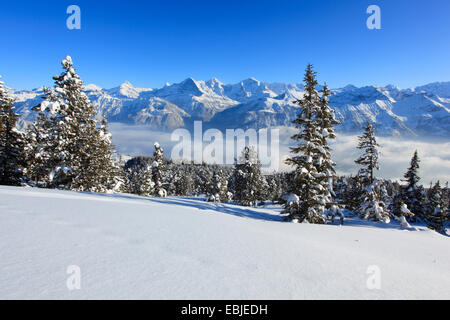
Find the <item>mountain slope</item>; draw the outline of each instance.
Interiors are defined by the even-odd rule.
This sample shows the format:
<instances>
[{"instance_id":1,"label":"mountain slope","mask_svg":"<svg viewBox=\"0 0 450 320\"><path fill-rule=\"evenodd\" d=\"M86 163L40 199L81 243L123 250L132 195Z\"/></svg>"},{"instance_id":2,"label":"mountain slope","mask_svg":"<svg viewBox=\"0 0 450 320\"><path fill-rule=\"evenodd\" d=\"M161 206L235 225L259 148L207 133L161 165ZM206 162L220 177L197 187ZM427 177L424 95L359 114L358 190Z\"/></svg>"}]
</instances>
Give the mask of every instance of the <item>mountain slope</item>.
<instances>
[{"instance_id":1,"label":"mountain slope","mask_svg":"<svg viewBox=\"0 0 450 320\"><path fill-rule=\"evenodd\" d=\"M400 230L397 224L381 225L350 220L343 226L282 223L275 209L249 208L182 198L150 198L121 194L110 195L0 186L0 253L0 299L449 299L450 273L449 239L421 226L418 231ZM80 267L81 290L69 291L66 285L68 279L67 268L73 265ZM380 271L381 289L369 289L366 284L373 274L374 266Z\"/></svg>"}]
</instances>

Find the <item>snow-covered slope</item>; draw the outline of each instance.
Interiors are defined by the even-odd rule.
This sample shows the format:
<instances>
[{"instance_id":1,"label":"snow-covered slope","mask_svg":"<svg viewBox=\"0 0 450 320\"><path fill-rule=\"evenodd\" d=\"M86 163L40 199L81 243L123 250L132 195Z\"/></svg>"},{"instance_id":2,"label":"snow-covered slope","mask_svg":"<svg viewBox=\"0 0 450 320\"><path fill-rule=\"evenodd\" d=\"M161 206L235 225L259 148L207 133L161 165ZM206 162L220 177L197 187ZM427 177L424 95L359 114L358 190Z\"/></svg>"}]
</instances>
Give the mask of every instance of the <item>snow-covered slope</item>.
<instances>
[{"instance_id":1,"label":"snow-covered slope","mask_svg":"<svg viewBox=\"0 0 450 320\"><path fill-rule=\"evenodd\" d=\"M349 220L345 226L281 223L275 209L255 209L183 198L156 199L121 194L107 195L0 186L0 299L40 298L95 299L304 299L326 298L386 299L423 298L450 299L450 273L449 238L423 228L413 231L400 230L397 224L380 227ZM80 267L81 290L68 290L66 283L70 275L66 273L68 266ZM369 289L367 284L377 267L380 271L381 289Z\"/></svg>"},{"instance_id":2,"label":"snow-covered slope","mask_svg":"<svg viewBox=\"0 0 450 320\"><path fill-rule=\"evenodd\" d=\"M298 106L292 102L303 96L303 88L300 84L264 83L252 78L247 79L233 85L224 84L215 78L207 81L200 81L189 78L179 83L165 86L159 89L150 89L136 88L128 82L112 89L102 89L95 85L88 85L84 87L100 116L104 116L111 121L135 124L145 124L157 130L172 130L179 127L190 127L195 120L203 120L207 126L221 129L232 128L259 128L273 126L289 126L298 113ZM450 81L430 84L412 89L401 89L392 85L384 87L368 86L359 88L349 85L343 88L332 90L330 103L341 123L337 128L340 132L359 133L367 120L374 123L378 135L423 136L433 136L448 137L450 133ZM34 115L29 109L41 101L43 92L41 88L30 91L11 90L12 95L17 99L18 110L29 121Z\"/></svg>"}]
</instances>

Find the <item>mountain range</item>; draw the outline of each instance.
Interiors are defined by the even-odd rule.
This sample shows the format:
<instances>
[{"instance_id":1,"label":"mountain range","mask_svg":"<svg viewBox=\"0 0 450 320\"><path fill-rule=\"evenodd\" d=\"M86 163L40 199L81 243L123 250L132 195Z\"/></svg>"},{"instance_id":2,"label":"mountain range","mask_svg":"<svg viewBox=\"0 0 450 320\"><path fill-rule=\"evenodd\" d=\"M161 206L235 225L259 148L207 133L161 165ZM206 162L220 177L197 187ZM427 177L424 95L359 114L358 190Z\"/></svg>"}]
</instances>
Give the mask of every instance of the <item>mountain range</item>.
<instances>
[{"instance_id":1,"label":"mountain range","mask_svg":"<svg viewBox=\"0 0 450 320\"><path fill-rule=\"evenodd\" d=\"M225 84L214 78L207 81L200 81L189 78L179 83L167 84L161 88L155 89L134 87L131 83L125 82L119 86L111 89L103 89L93 84L87 85L83 88L97 110L98 118L105 117L111 122L146 125L155 130L168 131L181 127L190 127L195 120L202 120L205 127L213 127L223 130L227 128L254 129L277 126L290 126L299 112L299 106L292 103L303 96L303 86L299 84L261 82L254 78L250 78L235 84ZM374 124L377 134L387 136L413 136L450 137L450 82L437 82L414 88L404 89L391 85L384 87L374 86L356 87L352 85L331 90L330 104L341 124L337 126L337 131L347 133L359 133L367 120ZM16 101L17 111L23 115L24 121L33 120L34 112L30 109L42 101L43 87L32 90L24 90L8 89Z\"/></svg>"}]
</instances>

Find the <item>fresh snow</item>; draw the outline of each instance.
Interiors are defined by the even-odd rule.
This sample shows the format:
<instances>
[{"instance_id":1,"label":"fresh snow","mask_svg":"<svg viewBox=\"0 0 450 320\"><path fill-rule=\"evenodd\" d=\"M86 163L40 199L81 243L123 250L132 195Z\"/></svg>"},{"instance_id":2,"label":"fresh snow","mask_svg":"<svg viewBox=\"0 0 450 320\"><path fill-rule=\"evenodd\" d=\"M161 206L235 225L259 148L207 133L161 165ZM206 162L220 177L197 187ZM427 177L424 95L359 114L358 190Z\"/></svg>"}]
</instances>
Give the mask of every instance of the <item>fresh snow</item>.
<instances>
[{"instance_id":1,"label":"fresh snow","mask_svg":"<svg viewBox=\"0 0 450 320\"><path fill-rule=\"evenodd\" d=\"M296 224L281 222L278 207L254 208L208 202L192 198L148 198L125 194L92 194L64 191L0 186L0 299L132 299L336 299L450 299L450 238L418 226L415 231L402 230L398 223L378 224L359 220L347 219L344 226L330 225ZM79 266L81 271L81 290L67 289L67 268L73 265ZM381 273L381 288L370 290L366 284L372 273L376 265Z\"/></svg>"}]
</instances>

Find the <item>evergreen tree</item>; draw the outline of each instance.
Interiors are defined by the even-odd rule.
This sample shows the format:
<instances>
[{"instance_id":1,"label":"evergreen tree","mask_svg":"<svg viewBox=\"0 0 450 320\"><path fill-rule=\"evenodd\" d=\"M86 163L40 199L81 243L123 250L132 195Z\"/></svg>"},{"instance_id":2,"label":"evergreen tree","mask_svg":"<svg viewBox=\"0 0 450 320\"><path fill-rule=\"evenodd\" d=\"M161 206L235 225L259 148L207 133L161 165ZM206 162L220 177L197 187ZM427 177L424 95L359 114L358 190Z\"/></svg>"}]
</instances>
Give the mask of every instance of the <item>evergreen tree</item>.
<instances>
[{"instance_id":1,"label":"evergreen tree","mask_svg":"<svg viewBox=\"0 0 450 320\"><path fill-rule=\"evenodd\" d=\"M397 203L396 202L396 207L395 209L396 215L393 216L396 220L400 222L401 228L409 228L411 227L407 221L407 219L412 217L415 215L408 208L406 204L404 203L402 199L399 199Z\"/></svg>"},{"instance_id":2,"label":"evergreen tree","mask_svg":"<svg viewBox=\"0 0 450 320\"><path fill-rule=\"evenodd\" d=\"M130 193L145 196L153 195L154 191L154 184L152 180L152 168L147 161L133 162L135 158L125 163L123 170L124 183L120 189L121 192Z\"/></svg>"},{"instance_id":3,"label":"evergreen tree","mask_svg":"<svg viewBox=\"0 0 450 320\"><path fill-rule=\"evenodd\" d=\"M26 152L27 156L27 174L30 182L39 187L48 187L51 179L49 179L52 166L50 164L53 152L53 147L57 142L52 139L55 127L50 119L46 116L47 115L39 110L35 121L28 125L26 134L27 148Z\"/></svg>"},{"instance_id":4,"label":"evergreen tree","mask_svg":"<svg viewBox=\"0 0 450 320\"><path fill-rule=\"evenodd\" d=\"M25 156L25 138L23 134L16 129L16 123L19 115L14 112L15 107L13 106L14 100L9 97L2 81L0 81L0 184L16 186L21 185L24 178Z\"/></svg>"},{"instance_id":5,"label":"evergreen tree","mask_svg":"<svg viewBox=\"0 0 450 320\"><path fill-rule=\"evenodd\" d=\"M226 202L231 200L230 195L228 191L228 182L226 177L223 171L222 170L218 170L213 176L212 182L211 193L208 198L208 201L219 202Z\"/></svg>"},{"instance_id":6,"label":"evergreen tree","mask_svg":"<svg viewBox=\"0 0 450 320\"><path fill-rule=\"evenodd\" d=\"M113 158L111 135L107 129L107 123L104 118L99 129L92 131L92 136L86 152L88 157L86 158L88 164L83 171L79 172L74 178L72 182L72 188L80 190L85 190L93 192L103 192L113 191L118 183L118 165Z\"/></svg>"},{"instance_id":7,"label":"evergreen tree","mask_svg":"<svg viewBox=\"0 0 450 320\"><path fill-rule=\"evenodd\" d=\"M356 175L358 176L350 177L349 177L345 186L343 198L343 202L348 210L354 211L358 208L360 199L362 197L363 189L360 176Z\"/></svg>"},{"instance_id":8,"label":"evergreen tree","mask_svg":"<svg viewBox=\"0 0 450 320\"><path fill-rule=\"evenodd\" d=\"M191 195L194 191L194 181L192 177L191 172L184 170L179 173L175 182L175 194L178 195L183 196L187 196Z\"/></svg>"},{"instance_id":9,"label":"evergreen tree","mask_svg":"<svg viewBox=\"0 0 450 320\"><path fill-rule=\"evenodd\" d=\"M362 194L359 207L357 208L357 212L362 220L372 220L378 222L390 223L389 213L385 204L381 199L382 190L382 186L381 181L374 181L373 183L365 187Z\"/></svg>"},{"instance_id":10,"label":"evergreen tree","mask_svg":"<svg viewBox=\"0 0 450 320\"><path fill-rule=\"evenodd\" d=\"M328 143L329 140L334 140L336 137L334 126L341 123L335 118L334 110L329 107L329 100L330 92L326 83L323 88L320 107L318 115L319 125L317 130L320 130L321 144L318 149L319 155L316 161L319 174L320 182L328 192L326 196L329 203L335 195L333 189L333 182L336 177L336 173L334 167L336 165L331 158L331 149Z\"/></svg>"},{"instance_id":11,"label":"evergreen tree","mask_svg":"<svg viewBox=\"0 0 450 320\"><path fill-rule=\"evenodd\" d=\"M379 170L379 163L378 165L379 156L378 147L380 147L377 143L372 125L368 121L367 123L363 135L358 137L359 141L357 148L365 151L355 162L363 167L358 171L358 176L361 183L362 190L362 194L358 200L358 206L356 211L360 218L366 220L381 221L387 223L390 221L387 205L384 203L383 198L388 198L382 183L381 181L376 181L374 175L374 170ZM391 201L389 196L389 201Z\"/></svg>"},{"instance_id":12,"label":"evergreen tree","mask_svg":"<svg viewBox=\"0 0 450 320\"><path fill-rule=\"evenodd\" d=\"M355 163L362 166L358 174L361 178L364 187L370 185L375 182L374 174L374 170L378 170L379 168L378 160L379 156L378 147L380 147L377 143L372 125L368 121L367 123L363 135L358 137L359 143L357 148L364 150L363 155L356 160Z\"/></svg>"},{"instance_id":13,"label":"evergreen tree","mask_svg":"<svg viewBox=\"0 0 450 320\"><path fill-rule=\"evenodd\" d=\"M422 187L418 185L420 178L418 174L419 164L420 160L419 159L417 150L416 150L410 162L410 166L404 176L406 184L405 186L402 186L401 193L401 199L406 205L414 214L414 215L410 217L410 221L416 221L416 215L423 218L424 212L424 199L425 195Z\"/></svg>"},{"instance_id":14,"label":"evergreen tree","mask_svg":"<svg viewBox=\"0 0 450 320\"><path fill-rule=\"evenodd\" d=\"M315 88L317 87L316 72L312 70L312 65L307 65L304 81L305 93L302 99L295 101L301 108L299 115L293 122L300 132L291 137L300 144L290 149L294 156L287 159L286 163L294 166L294 192L299 198L298 202L293 201L285 207L283 213L287 213L289 219L301 222L306 221L313 223L326 223L326 207L332 205L332 198L334 194L332 190L333 180L335 176L334 164L331 159L330 149L327 140L335 138L334 125L338 123L335 118L332 110L328 105L329 90L325 84L321 98Z\"/></svg>"},{"instance_id":15,"label":"evergreen tree","mask_svg":"<svg viewBox=\"0 0 450 320\"><path fill-rule=\"evenodd\" d=\"M430 189L429 196L429 202L427 208L427 213L426 218L428 225L428 227L441 233L445 231L446 212L447 208L442 195L442 189L439 181Z\"/></svg>"},{"instance_id":16,"label":"evergreen tree","mask_svg":"<svg viewBox=\"0 0 450 320\"><path fill-rule=\"evenodd\" d=\"M268 199L275 203L282 201L282 198L284 194L283 185L284 187L283 181L284 175L281 173L275 173L275 172L272 174L267 176L266 179L268 187L267 194Z\"/></svg>"},{"instance_id":17,"label":"evergreen tree","mask_svg":"<svg viewBox=\"0 0 450 320\"><path fill-rule=\"evenodd\" d=\"M245 206L249 206L256 205L257 201L263 201L266 194L267 185L265 180L261 173L261 165L256 152L253 147L246 146L243 150L238 162L236 163L232 178L233 190L233 199L237 202Z\"/></svg>"},{"instance_id":18,"label":"evergreen tree","mask_svg":"<svg viewBox=\"0 0 450 320\"><path fill-rule=\"evenodd\" d=\"M148 196L154 194L155 190L155 184L152 179L153 173L153 169L147 166L146 167L141 169L139 174L138 177L138 191L140 195Z\"/></svg>"},{"instance_id":19,"label":"evergreen tree","mask_svg":"<svg viewBox=\"0 0 450 320\"><path fill-rule=\"evenodd\" d=\"M167 192L163 187L163 177L164 165L163 150L157 141L154 145L155 150L153 156L154 160L152 164L152 176L154 184L154 195L160 197L165 197L167 196Z\"/></svg>"},{"instance_id":20,"label":"evergreen tree","mask_svg":"<svg viewBox=\"0 0 450 320\"><path fill-rule=\"evenodd\" d=\"M61 62L64 70L60 76L52 77L55 81L54 90L47 90L43 101L39 107L40 111L49 114L52 127L48 132L46 145L48 145L46 167L43 171L50 171L49 178L49 186L84 191L94 191L103 192L110 189L114 184L112 176L116 167L112 160L112 148L110 139L106 129L106 123L98 129L93 106L86 95L82 92L83 88L81 78L76 74L71 58L68 56Z\"/></svg>"}]
</instances>

